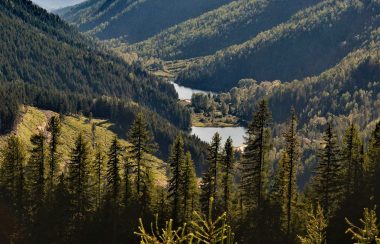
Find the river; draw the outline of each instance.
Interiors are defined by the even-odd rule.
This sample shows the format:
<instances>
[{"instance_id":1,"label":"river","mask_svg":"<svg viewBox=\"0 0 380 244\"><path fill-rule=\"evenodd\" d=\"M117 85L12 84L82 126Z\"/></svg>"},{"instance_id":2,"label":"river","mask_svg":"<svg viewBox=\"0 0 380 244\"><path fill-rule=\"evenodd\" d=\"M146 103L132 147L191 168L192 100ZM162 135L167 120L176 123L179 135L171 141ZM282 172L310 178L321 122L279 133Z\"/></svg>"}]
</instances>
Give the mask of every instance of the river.
<instances>
[{"instance_id":1,"label":"river","mask_svg":"<svg viewBox=\"0 0 380 244\"><path fill-rule=\"evenodd\" d=\"M239 147L243 145L244 141L244 137L246 130L244 127L194 127L193 125L191 133L195 135L205 142L210 142L214 134L218 132L222 138L222 143L224 144L228 137L232 138L234 147ZM212 92L197 90L193 89L179 85L173 82L171 82L174 86L180 100L184 100L191 99L192 94L197 93L202 93L207 94Z\"/></svg>"}]
</instances>

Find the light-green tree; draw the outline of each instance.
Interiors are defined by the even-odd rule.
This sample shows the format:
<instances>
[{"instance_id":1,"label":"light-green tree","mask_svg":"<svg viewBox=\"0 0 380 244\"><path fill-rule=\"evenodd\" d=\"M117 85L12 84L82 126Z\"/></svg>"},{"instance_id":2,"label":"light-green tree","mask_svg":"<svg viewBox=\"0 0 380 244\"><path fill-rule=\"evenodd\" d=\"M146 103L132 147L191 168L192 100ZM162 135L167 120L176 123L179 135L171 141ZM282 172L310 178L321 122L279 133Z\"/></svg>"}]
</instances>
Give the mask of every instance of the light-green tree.
<instances>
[{"instance_id":1,"label":"light-green tree","mask_svg":"<svg viewBox=\"0 0 380 244\"><path fill-rule=\"evenodd\" d=\"M356 242L354 243L363 244L380 244L380 239L379 232L380 234L379 225L377 222L377 218L376 213L374 209L370 209L366 208L364 209L363 218L359 220L363 226L364 227L359 227L355 225L346 218L346 221L349 226L349 227L346 231L346 233L348 233L352 235L352 239Z\"/></svg>"},{"instance_id":2,"label":"light-green tree","mask_svg":"<svg viewBox=\"0 0 380 244\"><path fill-rule=\"evenodd\" d=\"M192 213L198 205L198 195L199 195L196 176L194 165L194 162L192 161L190 152L187 152L185 156L183 171L183 214L185 222L192 218Z\"/></svg>"},{"instance_id":3,"label":"light-green tree","mask_svg":"<svg viewBox=\"0 0 380 244\"><path fill-rule=\"evenodd\" d=\"M318 204L315 210L314 211L312 206L311 211L306 213L308 217L308 219L306 223L306 235L304 236L298 236L299 239L302 244L321 244L326 243L326 229L328 225L327 219L326 218L320 205Z\"/></svg>"}]
</instances>

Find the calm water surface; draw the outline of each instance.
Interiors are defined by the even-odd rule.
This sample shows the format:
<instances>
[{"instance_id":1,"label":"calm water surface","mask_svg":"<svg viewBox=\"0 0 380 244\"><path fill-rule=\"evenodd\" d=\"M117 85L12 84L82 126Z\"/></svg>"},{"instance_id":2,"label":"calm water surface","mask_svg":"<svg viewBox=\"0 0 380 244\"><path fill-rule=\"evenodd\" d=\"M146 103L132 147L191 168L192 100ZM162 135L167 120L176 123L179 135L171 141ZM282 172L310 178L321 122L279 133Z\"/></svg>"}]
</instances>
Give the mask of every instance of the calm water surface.
<instances>
[{"instance_id":1,"label":"calm water surface","mask_svg":"<svg viewBox=\"0 0 380 244\"><path fill-rule=\"evenodd\" d=\"M177 91L179 99L182 100L188 99L190 100L193 94L197 93L201 93L205 94L212 93L206 91L198 90L186 87L179 85L173 82L171 82L174 86L176 91Z\"/></svg>"},{"instance_id":2,"label":"calm water surface","mask_svg":"<svg viewBox=\"0 0 380 244\"><path fill-rule=\"evenodd\" d=\"M244 141L244 137L246 130L244 127L192 127L192 131L191 133L197 136L202 140L206 142L210 142L213 136L216 132L218 132L222 138L222 143L224 144L228 137L231 137L233 141L233 146L237 147L243 145Z\"/></svg>"},{"instance_id":3,"label":"calm water surface","mask_svg":"<svg viewBox=\"0 0 380 244\"><path fill-rule=\"evenodd\" d=\"M244 137L246 129L243 127L192 127L191 134L195 135L205 142L210 142L214 134L218 132L222 138L222 143L224 144L228 137L231 137L233 141L233 146L238 147L244 144ZM173 82L171 82L174 86L177 92L180 100L191 99L191 96L195 93L201 93L205 94L212 93L207 91L197 90L193 89L179 85Z\"/></svg>"}]
</instances>

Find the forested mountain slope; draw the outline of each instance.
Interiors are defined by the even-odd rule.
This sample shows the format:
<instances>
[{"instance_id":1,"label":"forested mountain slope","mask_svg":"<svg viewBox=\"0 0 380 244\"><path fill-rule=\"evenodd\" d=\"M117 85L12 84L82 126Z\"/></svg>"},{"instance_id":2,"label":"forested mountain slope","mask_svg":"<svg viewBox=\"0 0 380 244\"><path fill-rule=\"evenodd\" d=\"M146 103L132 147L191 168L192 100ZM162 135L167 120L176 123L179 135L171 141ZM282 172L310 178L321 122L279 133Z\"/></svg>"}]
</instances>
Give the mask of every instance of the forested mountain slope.
<instances>
[{"instance_id":1,"label":"forested mountain slope","mask_svg":"<svg viewBox=\"0 0 380 244\"><path fill-rule=\"evenodd\" d=\"M239 79L246 78L253 78L259 80L277 80L288 81L318 74L332 67L336 64L350 52L360 47L369 37L371 31L379 25L380 2L374 0L352 1L328 0L297 13L288 21L261 33L246 42L219 51L214 54L199 59L178 75L177 82L193 87L212 90L223 90L234 87Z\"/></svg>"},{"instance_id":2,"label":"forested mountain slope","mask_svg":"<svg viewBox=\"0 0 380 244\"><path fill-rule=\"evenodd\" d=\"M108 39L122 37L129 43L141 41L169 27L186 20L218 7L231 1L231 0L160 0L91 0L67 10L61 11L63 18L78 25L79 29L85 32L89 32L101 39Z\"/></svg>"},{"instance_id":3,"label":"forested mountain slope","mask_svg":"<svg viewBox=\"0 0 380 244\"><path fill-rule=\"evenodd\" d=\"M378 95L380 91L380 27L371 33L371 37L364 46L352 52L334 67L324 72L318 76L282 83L278 81L270 82L263 82L259 83L253 80L247 79L241 80L238 87L233 88L229 93L231 97L232 104L233 109L242 117L249 120L254 110L254 104L264 97L268 99L269 105L273 113L273 121L280 124L286 120L286 113L293 105L298 112L301 120L301 125L305 124L309 124L311 130L322 127L330 117L334 116L336 121L342 121L346 123L354 122L362 127L366 126L380 117L380 98Z\"/></svg>"},{"instance_id":4,"label":"forested mountain slope","mask_svg":"<svg viewBox=\"0 0 380 244\"><path fill-rule=\"evenodd\" d=\"M241 43L249 39L254 37L259 33L266 30L287 20L296 12L318 2L317 0L243 0L239 1L235 1L200 16L186 21L165 30L145 41L135 44L126 50L135 51L144 56L154 56L165 60L180 59L185 59L212 54L221 49L231 45Z\"/></svg>"},{"instance_id":5,"label":"forested mountain slope","mask_svg":"<svg viewBox=\"0 0 380 244\"><path fill-rule=\"evenodd\" d=\"M0 47L2 51L0 55L0 96L3 102L0 107L0 127L2 133L11 130L20 104L32 104L44 109L48 109L62 113L74 113L81 112L87 115L92 113L94 117L108 118L117 124L115 129L122 134L128 129L138 111L144 112L149 119L149 123L162 149L160 153L164 155L178 131L176 127L188 130L190 123L190 116L188 110L177 104L177 95L172 85L160 81L150 75L137 64L128 64L116 57L96 48L73 29L57 17L34 5L30 1L20 0L6 0L0 2L0 28L2 32L0 39ZM192 138L187 138L193 149L197 141Z\"/></svg>"}]
</instances>

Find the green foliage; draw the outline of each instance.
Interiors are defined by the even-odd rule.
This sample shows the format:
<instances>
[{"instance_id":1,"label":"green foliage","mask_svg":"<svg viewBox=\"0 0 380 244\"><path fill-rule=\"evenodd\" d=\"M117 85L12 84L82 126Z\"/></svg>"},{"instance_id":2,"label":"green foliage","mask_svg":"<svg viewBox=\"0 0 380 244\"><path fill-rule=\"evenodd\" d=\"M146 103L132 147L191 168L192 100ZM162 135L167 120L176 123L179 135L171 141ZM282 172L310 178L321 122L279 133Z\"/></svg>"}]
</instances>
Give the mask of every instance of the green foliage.
<instances>
[{"instance_id":1,"label":"green foliage","mask_svg":"<svg viewBox=\"0 0 380 244\"><path fill-rule=\"evenodd\" d=\"M198 241L198 243L212 244L221 243L232 244L233 242L234 235L232 232L231 228L227 223L227 215L228 214L224 213L215 219L213 214L214 204L214 199L211 197L209 201L210 202L207 216L203 216L195 212L193 213L195 218L191 223L193 230L192 235L194 239Z\"/></svg>"},{"instance_id":2,"label":"green foliage","mask_svg":"<svg viewBox=\"0 0 380 244\"><path fill-rule=\"evenodd\" d=\"M326 216L331 216L332 212L337 205L337 201L339 201L342 190L341 179L341 169L340 148L339 150L337 139L332 127L331 123L328 123L326 128L325 133L323 138L324 140L319 153L319 164L316 169L314 180L315 188L316 193L317 191L317 199L321 202L323 211Z\"/></svg>"},{"instance_id":3,"label":"green foliage","mask_svg":"<svg viewBox=\"0 0 380 244\"><path fill-rule=\"evenodd\" d=\"M349 226L351 226L347 229L346 233L348 233L352 235L352 240L359 244L380 243L379 231L379 225L377 222L377 218L376 213L374 209L368 210L370 209L366 208L364 209L363 218L359 220L363 225L362 229L361 227L356 226L346 218L346 221Z\"/></svg>"},{"instance_id":4,"label":"green foliage","mask_svg":"<svg viewBox=\"0 0 380 244\"><path fill-rule=\"evenodd\" d=\"M141 218L139 220L139 232L135 232L136 235L140 236L140 244L167 244L192 243L192 238L191 234L186 234L186 224L182 225L184 226L174 230L173 224L173 220L171 219L165 222L165 228L160 229L158 225L158 215L156 215L156 219L155 226L151 222L151 231L146 231Z\"/></svg>"},{"instance_id":5,"label":"green foliage","mask_svg":"<svg viewBox=\"0 0 380 244\"><path fill-rule=\"evenodd\" d=\"M299 10L317 2L318 1L295 1L248 0L244 1L232 1L218 8L178 24L164 30L152 37L129 47L122 44L122 47L126 46L126 50L136 51L143 56L156 57L166 60L193 58L212 54L221 49L248 40L261 32L287 20L290 16Z\"/></svg>"},{"instance_id":6,"label":"green foliage","mask_svg":"<svg viewBox=\"0 0 380 244\"><path fill-rule=\"evenodd\" d=\"M214 54L198 58L178 74L176 82L194 88L215 91L222 91L234 87L240 79L250 77L260 81L277 80L289 81L319 74L335 65L350 52L355 50L370 39L371 31L375 31L378 24L379 19L375 17L379 14L379 3L375 0L342 2L338 0L329 0L320 2L293 15L289 20L255 35L252 38L220 50ZM277 67L272 70L268 67ZM323 38L328 36L333 38Z\"/></svg>"},{"instance_id":7,"label":"green foliage","mask_svg":"<svg viewBox=\"0 0 380 244\"><path fill-rule=\"evenodd\" d=\"M190 2L185 0L178 0L174 5L171 1L165 0L131 0L127 1L123 0L102 0L98 1L94 1L82 4L70 9L62 14L63 18L78 25L79 29L90 33L101 39L123 38L126 42L131 43L143 40L169 27L218 7L229 2L226 0L208 0L210 1L195 0ZM125 23L131 24L125 27Z\"/></svg>"},{"instance_id":8,"label":"green foliage","mask_svg":"<svg viewBox=\"0 0 380 244\"><path fill-rule=\"evenodd\" d=\"M242 164L243 169L241 186L244 192L245 204L251 208L254 207L260 208L261 204L265 197L267 184L268 166L268 155L270 148L270 136L268 132L268 127L271 121L271 114L268 108L267 101L263 99L257 106L256 112L254 113L253 118L247 130L246 145L244 152Z\"/></svg>"},{"instance_id":9,"label":"green foliage","mask_svg":"<svg viewBox=\"0 0 380 244\"><path fill-rule=\"evenodd\" d=\"M302 244L321 244L326 243L326 230L328 223L326 218L323 213L323 210L319 204L318 204L316 208L316 209L306 213L308 217L307 223L306 224L306 228L307 234L304 236L298 236L298 237Z\"/></svg>"}]
</instances>

